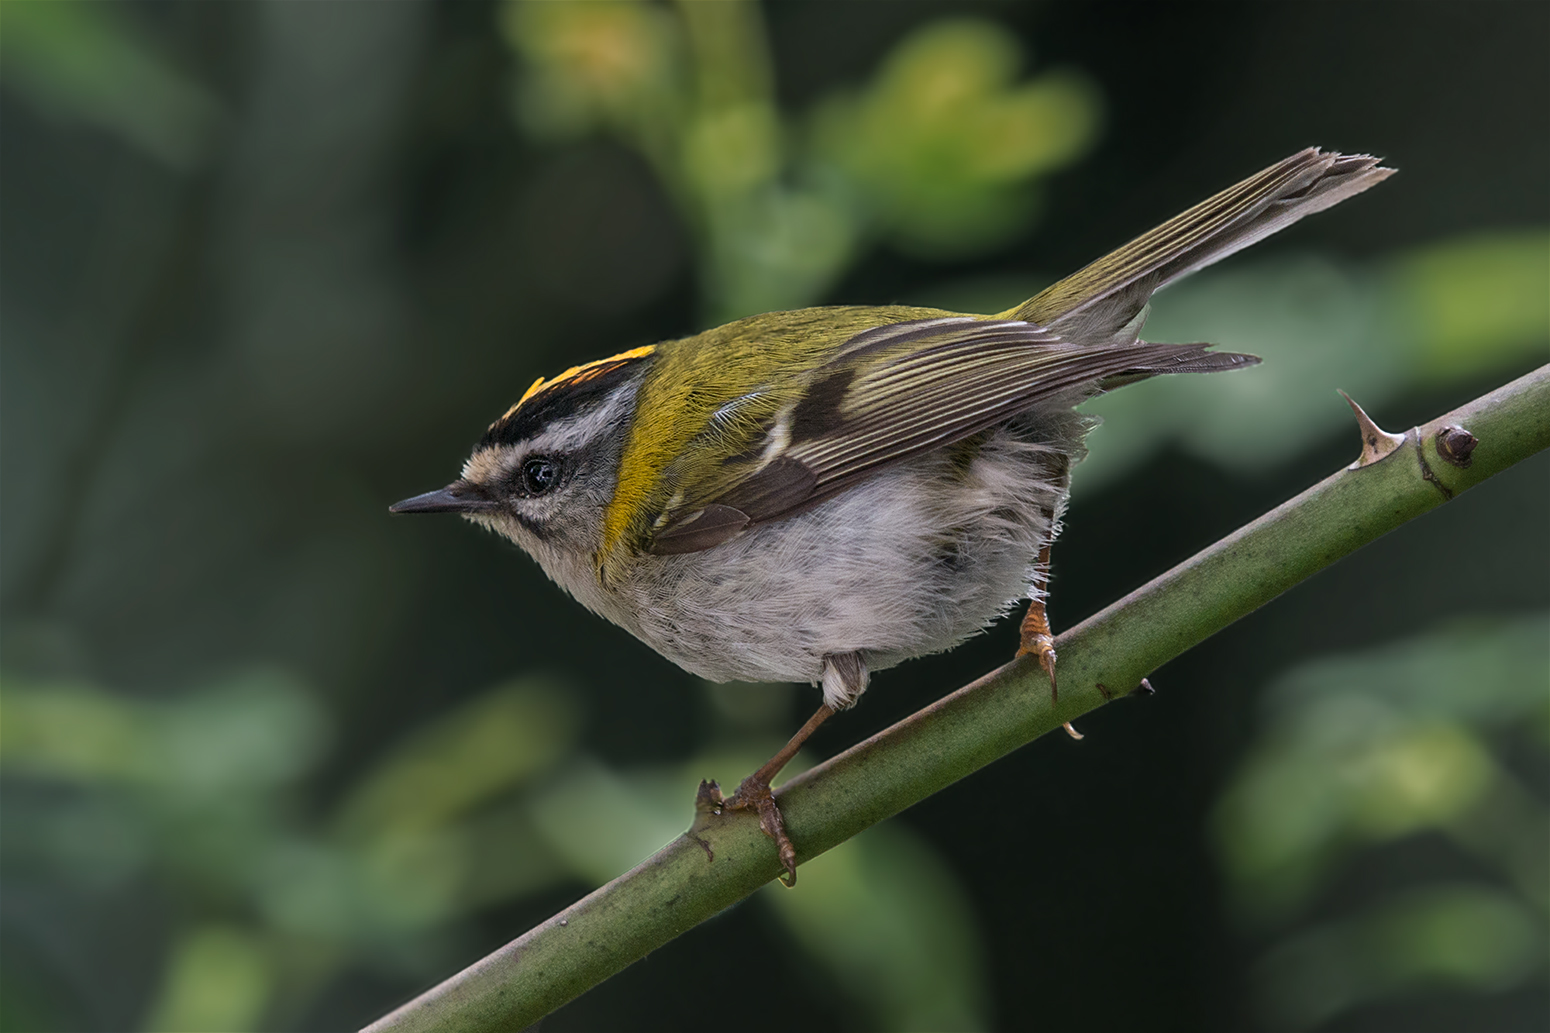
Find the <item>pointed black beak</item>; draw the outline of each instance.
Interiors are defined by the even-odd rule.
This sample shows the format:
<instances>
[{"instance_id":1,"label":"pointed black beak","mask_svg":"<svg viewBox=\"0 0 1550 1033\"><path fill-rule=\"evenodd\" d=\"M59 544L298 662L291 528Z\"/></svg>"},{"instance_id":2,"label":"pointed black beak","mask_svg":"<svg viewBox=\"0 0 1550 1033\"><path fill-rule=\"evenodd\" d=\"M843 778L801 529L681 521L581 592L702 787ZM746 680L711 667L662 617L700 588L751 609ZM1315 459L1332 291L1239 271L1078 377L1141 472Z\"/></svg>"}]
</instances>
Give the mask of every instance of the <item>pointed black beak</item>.
<instances>
[{"instance_id":1,"label":"pointed black beak","mask_svg":"<svg viewBox=\"0 0 1550 1033\"><path fill-rule=\"evenodd\" d=\"M488 499L479 488L461 479L443 488L400 501L389 507L390 513L417 513L450 512L465 513L492 510L497 504Z\"/></svg>"}]
</instances>

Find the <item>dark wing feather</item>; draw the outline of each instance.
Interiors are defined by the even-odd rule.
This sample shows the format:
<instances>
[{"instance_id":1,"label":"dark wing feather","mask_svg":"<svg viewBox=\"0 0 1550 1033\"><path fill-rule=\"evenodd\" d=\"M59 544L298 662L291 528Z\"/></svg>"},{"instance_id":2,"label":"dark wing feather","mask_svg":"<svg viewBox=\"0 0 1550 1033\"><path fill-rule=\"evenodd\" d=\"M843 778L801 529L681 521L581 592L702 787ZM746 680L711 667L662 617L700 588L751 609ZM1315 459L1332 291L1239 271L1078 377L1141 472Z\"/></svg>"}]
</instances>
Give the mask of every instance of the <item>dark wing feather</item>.
<instances>
[{"instance_id":1,"label":"dark wing feather","mask_svg":"<svg viewBox=\"0 0 1550 1033\"><path fill-rule=\"evenodd\" d=\"M659 553L697 551L736 537L752 525L792 517L898 462L969 437L1057 395L1065 406L1101 389L1105 381L1138 379L1164 372L1190 372L1235 368L1258 361L1251 356L1210 352L1202 345L1135 344L1113 347L1074 346L1048 330L1020 321L946 318L896 324L858 335L809 375L800 398L775 419L761 445L726 463L697 489L689 486L653 532L651 551Z\"/></svg>"}]
</instances>

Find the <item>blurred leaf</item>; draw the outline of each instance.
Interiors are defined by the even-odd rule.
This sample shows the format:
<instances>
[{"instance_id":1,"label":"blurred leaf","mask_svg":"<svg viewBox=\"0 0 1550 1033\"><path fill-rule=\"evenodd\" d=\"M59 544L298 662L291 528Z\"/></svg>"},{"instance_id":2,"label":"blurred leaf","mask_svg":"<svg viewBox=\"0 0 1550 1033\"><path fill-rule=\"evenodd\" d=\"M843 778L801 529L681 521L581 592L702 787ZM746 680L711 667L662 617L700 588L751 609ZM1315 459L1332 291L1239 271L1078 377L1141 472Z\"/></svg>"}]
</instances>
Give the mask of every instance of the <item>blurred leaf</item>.
<instances>
[{"instance_id":1,"label":"blurred leaf","mask_svg":"<svg viewBox=\"0 0 1550 1033\"><path fill-rule=\"evenodd\" d=\"M563 688L537 679L522 679L493 688L413 733L365 776L341 807L337 826L345 837L356 841L428 830L510 791L564 757L571 749L580 725L576 708Z\"/></svg>"},{"instance_id":2,"label":"blurred leaf","mask_svg":"<svg viewBox=\"0 0 1550 1033\"><path fill-rule=\"evenodd\" d=\"M804 949L828 968L841 988L861 1005L876 1028L884 1030L969 1030L989 1027L987 978L972 910L950 868L921 840L896 821L875 828L802 865L799 886L793 891L772 884L761 894Z\"/></svg>"},{"instance_id":3,"label":"blurred leaf","mask_svg":"<svg viewBox=\"0 0 1550 1033\"><path fill-rule=\"evenodd\" d=\"M149 1014L144 1027L153 1033L196 1033L219 1030L229 1033L258 1028L273 985L272 964L263 944L247 932L230 927L204 926L184 933L173 946L160 995Z\"/></svg>"},{"instance_id":4,"label":"blurred leaf","mask_svg":"<svg viewBox=\"0 0 1550 1033\"><path fill-rule=\"evenodd\" d=\"M1266 693L1265 706L1275 721L1287 720L1311 704L1324 704L1348 697L1352 691L1419 714L1449 718L1488 728L1532 723L1538 717L1550 717L1550 703L1545 694L1546 657L1550 654L1550 615L1535 613L1509 617L1477 615L1454 619L1417 638L1380 645L1362 652L1315 657L1278 677Z\"/></svg>"},{"instance_id":5,"label":"blurred leaf","mask_svg":"<svg viewBox=\"0 0 1550 1033\"><path fill-rule=\"evenodd\" d=\"M1546 955L1544 919L1505 894L1470 885L1440 885L1385 897L1352 918L1322 925L1276 947L1259 965L1256 977L1261 1009L1278 1027L1312 1029L1350 1008L1396 994L1441 989L1493 994L1514 986L1543 967Z\"/></svg>"},{"instance_id":6,"label":"blurred leaf","mask_svg":"<svg viewBox=\"0 0 1550 1033\"><path fill-rule=\"evenodd\" d=\"M202 162L221 112L217 101L197 83L185 77L152 51L124 18L129 6L68 0L43 3L12 2L0 5L0 79L53 116L89 123L109 132L171 168L186 172Z\"/></svg>"},{"instance_id":7,"label":"blurred leaf","mask_svg":"<svg viewBox=\"0 0 1550 1033\"><path fill-rule=\"evenodd\" d=\"M691 180L705 196L707 203L714 204L717 198L744 193L771 180L780 169L782 154L778 113L768 104L754 103L722 108L706 113L689 126L684 146L684 167Z\"/></svg>"},{"instance_id":8,"label":"blurred leaf","mask_svg":"<svg viewBox=\"0 0 1550 1033\"><path fill-rule=\"evenodd\" d=\"M262 789L300 777L320 757L326 742L326 724L312 694L284 673L255 671L173 701L137 701L79 684L31 684L6 677L0 703L0 764L10 771L85 782L122 781L156 784L186 794L221 794Z\"/></svg>"},{"instance_id":9,"label":"blurred leaf","mask_svg":"<svg viewBox=\"0 0 1550 1033\"><path fill-rule=\"evenodd\" d=\"M1482 886L1426 885L1284 939L1264 958L1263 979L1268 1015L1295 1028L1311 1027L1354 1005L1439 982L1491 993L1516 984L1543 965L1545 920L1550 911L1550 813L1541 797L1525 787L1494 751L1509 740L1521 766L1524 748L1539 753L1534 765L1550 760L1544 732L1550 713L1545 691L1550 640L1550 613L1507 618L1472 618L1439 626L1422 636L1351 654L1316 658L1280 676L1264 693L1265 729L1221 797L1215 814L1216 840L1241 916L1273 929L1289 927L1358 852L1430 832L1480 862L1513 892ZM1367 860L1368 879L1381 861Z\"/></svg>"},{"instance_id":10,"label":"blurred leaf","mask_svg":"<svg viewBox=\"0 0 1550 1033\"><path fill-rule=\"evenodd\" d=\"M362 878L361 891L367 898L375 921L394 929L420 929L450 917L466 883L472 863L470 844L460 828L443 826L433 830L401 829L379 838L359 853L359 866L355 874Z\"/></svg>"},{"instance_id":11,"label":"blurred leaf","mask_svg":"<svg viewBox=\"0 0 1550 1033\"><path fill-rule=\"evenodd\" d=\"M1248 908L1263 914L1281 914L1302 903L1341 854L1359 844L1395 838L1448 823L1479 803L1498 775L1487 751L1473 736L1453 724L1414 724L1360 696L1347 703L1329 705L1307 715L1290 734L1297 739L1259 749L1222 801L1218 822L1223 853Z\"/></svg>"},{"instance_id":12,"label":"blurred leaf","mask_svg":"<svg viewBox=\"0 0 1550 1033\"><path fill-rule=\"evenodd\" d=\"M1097 88L1074 72L1054 72L1018 85L1022 53L1016 38L995 23L963 19L934 22L909 37L888 57L870 88L819 103L807 132L792 132L777 109L759 8L753 3L680 3L670 10L639 3L547 4L512 1L503 8L503 28L528 67L519 96L521 122L538 138L608 131L645 154L700 241L703 305L713 322L815 303L860 254L859 241L878 233L925 255L959 257L1001 242L1020 231L1038 208L1035 177L1070 163L1087 150L1098 132Z\"/></svg>"},{"instance_id":13,"label":"blurred leaf","mask_svg":"<svg viewBox=\"0 0 1550 1033\"><path fill-rule=\"evenodd\" d=\"M591 758L580 758L557 777L550 786L534 795L531 805L534 825L544 840L575 874L594 885L602 885L633 866L687 829L693 817L692 804L697 781L681 767L620 773ZM748 770L761 762L755 759Z\"/></svg>"},{"instance_id":14,"label":"blurred leaf","mask_svg":"<svg viewBox=\"0 0 1550 1033\"><path fill-rule=\"evenodd\" d=\"M693 50L694 84L701 110L713 111L749 105L772 104L773 76L768 44L764 34L761 4L754 0L738 0L709 4L691 0L677 0L674 6Z\"/></svg>"},{"instance_id":15,"label":"blurred leaf","mask_svg":"<svg viewBox=\"0 0 1550 1033\"><path fill-rule=\"evenodd\" d=\"M315 696L301 683L282 671L251 671L189 696L164 712L164 758L176 783L213 797L236 792L259 792L294 780L311 770L328 748L328 725Z\"/></svg>"},{"instance_id":16,"label":"blurred leaf","mask_svg":"<svg viewBox=\"0 0 1550 1033\"><path fill-rule=\"evenodd\" d=\"M282 932L326 939L346 939L355 929L371 927L369 903L363 902L357 871L350 857L343 851L300 837L276 837L265 845L265 849L249 864L248 887L260 916L267 925Z\"/></svg>"},{"instance_id":17,"label":"blurred leaf","mask_svg":"<svg viewBox=\"0 0 1550 1033\"><path fill-rule=\"evenodd\" d=\"M1023 57L1017 38L992 21L956 19L931 23L910 36L889 55L872 84L860 93L834 96L818 106L813 123L813 152L852 179L854 202L873 214L882 231L905 249L931 258L971 254L1021 233L1036 209L1031 179L1077 160L1096 139L1099 120L1098 93L1089 80L1071 71L1051 73L1021 86L1015 82Z\"/></svg>"},{"instance_id":18,"label":"blurred leaf","mask_svg":"<svg viewBox=\"0 0 1550 1033\"><path fill-rule=\"evenodd\" d=\"M681 2L675 5L691 43L689 76L695 81L694 103L684 110L676 132L680 140L676 176L682 187L679 198L686 220L701 236L701 286L708 320L721 322L760 312L801 306L821 295L854 257L857 232L854 214L841 200L787 176L797 157L796 143L778 111L760 7L752 2Z\"/></svg>"},{"instance_id":19,"label":"blurred leaf","mask_svg":"<svg viewBox=\"0 0 1550 1033\"><path fill-rule=\"evenodd\" d=\"M279 792L311 768L327 741L314 698L284 675L260 670L170 701L139 701L83 686L21 684L7 678L0 700L0 762L8 773L82 784L80 796L38 800L12 793L7 801L7 858L60 873L79 885L112 889L152 866L204 907L237 907L255 915L258 927L310 944L321 953L308 963L314 976L325 978L346 948L360 957L380 959L412 947L414 938L472 908L548 885L566 873L517 811L515 829L455 819L511 789L569 752L577 728L574 708L558 690L541 682L514 682L485 694L415 735L348 796L339 824L350 841L342 846L322 838L286 810ZM246 980L273 977L282 994L298 991L289 975L257 973L231 929L216 935L197 932L175 950L152 1028L233 1028L257 1024L242 995L252 989L260 1009L269 990L253 990ZM214 999L225 1000L234 1011L216 1013ZM218 998L199 996L208 981Z\"/></svg>"},{"instance_id":20,"label":"blurred leaf","mask_svg":"<svg viewBox=\"0 0 1550 1033\"><path fill-rule=\"evenodd\" d=\"M1246 912L1264 918L1285 915L1303 903L1334 864L1349 851L1430 828L1447 829L1485 806L1486 798L1513 792L1511 776L1499 768L1481 731L1494 727L1538 728L1549 718L1544 689L1550 631L1545 614L1510 620L1460 622L1419 638L1344 657L1320 657L1283 675L1266 692L1267 728L1220 800L1215 822L1220 851ZM1522 862L1511 856L1497 859L1509 871L1519 870ZM1533 815L1543 825L1550 815Z\"/></svg>"},{"instance_id":21,"label":"blurred leaf","mask_svg":"<svg viewBox=\"0 0 1550 1033\"><path fill-rule=\"evenodd\" d=\"M139 708L125 700L85 685L34 686L7 676L0 692L0 764L9 771L44 777L86 781L151 779L161 766L153 739L154 733Z\"/></svg>"},{"instance_id":22,"label":"blurred leaf","mask_svg":"<svg viewBox=\"0 0 1550 1033\"><path fill-rule=\"evenodd\" d=\"M1506 367L1528 355L1544 356L1550 326L1550 235L1538 228L1459 238L1403 255L1392 261L1388 273L1398 339L1409 342L1421 380L1444 381Z\"/></svg>"},{"instance_id":23,"label":"blurred leaf","mask_svg":"<svg viewBox=\"0 0 1550 1033\"><path fill-rule=\"evenodd\" d=\"M678 65L682 44L676 21L658 5L632 0L603 0L587 3L536 3L511 0L501 8L500 25L508 41L528 64L517 95L518 116L528 130L539 137L572 136L603 126L623 130L629 135L654 135L656 125L678 103L676 96L682 86Z\"/></svg>"},{"instance_id":24,"label":"blurred leaf","mask_svg":"<svg viewBox=\"0 0 1550 1033\"><path fill-rule=\"evenodd\" d=\"M429 831L400 831L351 850L299 836L291 839L273 837L254 860L248 888L265 926L314 943L346 946L369 957L388 954L424 932L460 915L475 859L469 838L457 825Z\"/></svg>"},{"instance_id":25,"label":"blurred leaf","mask_svg":"<svg viewBox=\"0 0 1550 1033\"><path fill-rule=\"evenodd\" d=\"M717 231L709 250L714 259L708 263L702 277L713 300L712 320L729 320L752 314L795 307L810 302L827 288L855 255L859 229L849 212L818 193L772 188L717 210L713 215Z\"/></svg>"}]
</instances>

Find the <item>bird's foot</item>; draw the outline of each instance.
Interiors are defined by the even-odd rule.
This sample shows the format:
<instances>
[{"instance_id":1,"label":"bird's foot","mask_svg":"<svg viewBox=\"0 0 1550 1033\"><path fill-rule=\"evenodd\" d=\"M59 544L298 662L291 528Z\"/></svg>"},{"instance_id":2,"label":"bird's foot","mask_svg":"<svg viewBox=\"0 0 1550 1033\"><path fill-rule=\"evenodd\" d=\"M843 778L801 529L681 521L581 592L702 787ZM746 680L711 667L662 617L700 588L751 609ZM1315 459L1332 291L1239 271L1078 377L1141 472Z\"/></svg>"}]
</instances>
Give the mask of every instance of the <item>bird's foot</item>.
<instances>
[{"instance_id":1,"label":"bird's foot","mask_svg":"<svg viewBox=\"0 0 1550 1033\"><path fill-rule=\"evenodd\" d=\"M756 774L743 780L735 794L724 802L724 808L730 810L753 810L759 817L761 830L775 842L780 860L785 872L780 878L781 882L788 887L794 886L796 879L796 853L793 845L785 830L784 821L769 784Z\"/></svg>"},{"instance_id":2,"label":"bird's foot","mask_svg":"<svg viewBox=\"0 0 1550 1033\"><path fill-rule=\"evenodd\" d=\"M1058 702L1058 692L1055 668L1056 664L1056 652L1054 646L1053 636L1046 631L1029 635L1025 624L1022 639L1016 657L1031 655L1037 656L1039 665L1046 673L1050 682L1052 702Z\"/></svg>"},{"instance_id":3,"label":"bird's foot","mask_svg":"<svg viewBox=\"0 0 1550 1033\"><path fill-rule=\"evenodd\" d=\"M1020 645L1016 653L1017 657L1028 655L1037 656L1039 664L1049 678L1052 704L1058 702L1058 690L1056 674L1056 655L1053 636L1042 599L1032 600L1020 626ZM1084 737L1068 722L1063 723L1064 730L1074 739L1080 740Z\"/></svg>"},{"instance_id":4,"label":"bird's foot","mask_svg":"<svg viewBox=\"0 0 1550 1033\"><path fill-rule=\"evenodd\" d=\"M784 820L771 790L771 781L788 764L808 737L835 711L829 704L823 704L817 710L780 751L758 770L743 780L735 794L724 802L723 808L733 810L753 810L759 815L761 829L776 843L780 863L785 871L780 880L788 887L794 886L796 879L796 851L784 827ZM702 783L702 795L708 790ZM720 794L717 788L714 795L719 798Z\"/></svg>"}]
</instances>

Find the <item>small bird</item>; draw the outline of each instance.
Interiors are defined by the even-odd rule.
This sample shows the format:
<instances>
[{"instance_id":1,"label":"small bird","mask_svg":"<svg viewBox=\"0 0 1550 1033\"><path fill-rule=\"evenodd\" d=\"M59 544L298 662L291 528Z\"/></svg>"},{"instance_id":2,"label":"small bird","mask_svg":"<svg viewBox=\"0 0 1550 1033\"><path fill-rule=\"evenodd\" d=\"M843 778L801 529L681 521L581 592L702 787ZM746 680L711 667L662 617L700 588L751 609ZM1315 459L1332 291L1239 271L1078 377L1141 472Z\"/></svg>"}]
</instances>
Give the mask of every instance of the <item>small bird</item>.
<instances>
[{"instance_id":1,"label":"small bird","mask_svg":"<svg viewBox=\"0 0 1550 1033\"><path fill-rule=\"evenodd\" d=\"M641 347L539 379L486 431L452 484L392 505L396 513L455 512L512 540L585 607L625 629L680 666L711 681L800 681L822 686L823 705L780 752L744 782L724 806L755 810L777 847L788 884L795 880L796 855L770 790L771 780L825 718L856 703L874 671L954 647L1029 598L1018 655L1036 655L1055 692L1055 650L1044 606L1050 552L1092 421L1073 406L1114 387L1162 374L1240 369L1259 359L1198 344L1157 344L1138 338L1154 291L1391 176L1376 158L1309 148L1221 192L1005 312L987 316L897 305L821 307L751 316L683 339Z\"/></svg>"}]
</instances>

